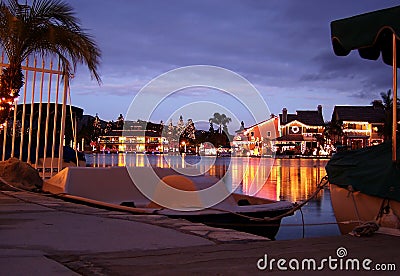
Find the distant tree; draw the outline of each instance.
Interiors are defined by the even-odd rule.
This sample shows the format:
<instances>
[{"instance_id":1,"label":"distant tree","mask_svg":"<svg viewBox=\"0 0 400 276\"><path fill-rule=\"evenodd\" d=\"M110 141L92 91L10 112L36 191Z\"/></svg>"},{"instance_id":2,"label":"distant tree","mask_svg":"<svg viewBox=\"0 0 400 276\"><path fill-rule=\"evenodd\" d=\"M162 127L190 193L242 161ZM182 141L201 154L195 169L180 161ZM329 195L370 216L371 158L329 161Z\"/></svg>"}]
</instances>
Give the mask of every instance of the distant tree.
<instances>
[{"instance_id":1,"label":"distant tree","mask_svg":"<svg viewBox=\"0 0 400 276\"><path fill-rule=\"evenodd\" d=\"M215 132L212 120L210 118L209 123L210 125L209 129L209 133L215 133Z\"/></svg>"},{"instance_id":2,"label":"distant tree","mask_svg":"<svg viewBox=\"0 0 400 276\"><path fill-rule=\"evenodd\" d=\"M188 119L187 123L185 127L185 129L182 136L185 138L193 141L196 137L195 136L195 131L196 131L194 123L192 119Z\"/></svg>"},{"instance_id":3,"label":"distant tree","mask_svg":"<svg viewBox=\"0 0 400 276\"><path fill-rule=\"evenodd\" d=\"M121 113L117 119L116 124L116 129L118 130L122 130L124 126L124 118L122 114Z\"/></svg>"},{"instance_id":4,"label":"distant tree","mask_svg":"<svg viewBox=\"0 0 400 276\"><path fill-rule=\"evenodd\" d=\"M113 121L109 121L106 125L105 130L104 128L104 133L107 134L111 132L114 128L114 123Z\"/></svg>"},{"instance_id":5,"label":"distant tree","mask_svg":"<svg viewBox=\"0 0 400 276\"><path fill-rule=\"evenodd\" d=\"M172 119L171 119L166 129L167 133L167 135L172 137L173 136L175 131L175 127L173 125Z\"/></svg>"},{"instance_id":6,"label":"distant tree","mask_svg":"<svg viewBox=\"0 0 400 276\"><path fill-rule=\"evenodd\" d=\"M228 117L224 114L222 114L222 119L223 131L228 137L229 135L229 133L227 125L233 120L229 117Z\"/></svg>"},{"instance_id":7,"label":"distant tree","mask_svg":"<svg viewBox=\"0 0 400 276\"><path fill-rule=\"evenodd\" d=\"M179 120L177 124L176 131L178 136L181 136L183 133L185 129L185 123L184 123L182 115L179 118Z\"/></svg>"},{"instance_id":8,"label":"distant tree","mask_svg":"<svg viewBox=\"0 0 400 276\"><path fill-rule=\"evenodd\" d=\"M241 125L239 130L241 131L245 129L244 123L245 122L241 121Z\"/></svg>"},{"instance_id":9,"label":"distant tree","mask_svg":"<svg viewBox=\"0 0 400 276\"><path fill-rule=\"evenodd\" d=\"M392 114L393 110L393 101L392 92L390 88L385 94L385 92L381 92L380 94L382 101L379 101L375 100L371 102L371 104L379 106L383 109L385 113L385 117L384 124L383 128L378 129L379 134L382 136L385 141L387 140L391 140L392 138L392 126L393 118ZM397 104L399 108L400 106L400 101L398 97L397 99Z\"/></svg>"},{"instance_id":10,"label":"distant tree","mask_svg":"<svg viewBox=\"0 0 400 276\"><path fill-rule=\"evenodd\" d=\"M173 125L172 118L168 124L168 126L163 128L163 137L166 137L167 140L171 142L173 141L177 141L176 132L176 130L174 126Z\"/></svg>"},{"instance_id":11,"label":"distant tree","mask_svg":"<svg viewBox=\"0 0 400 276\"><path fill-rule=\"evenodd\" d=\"M228 136L228 131L227 124L228 124L233 120L224 114L221 114L217 112L215 113L214 113L212 118L208 119L211 120L209 121L219 126L219 133L222 134L223 130Z\"/></svg>"},{"instance_id":12,"label":"distant tree","mask_svg":"<svg viewBox=\"0 0 400 276\"><path fill-rule=\"evenodd\" d=\"M97 113L96 113L95 117L93 121L93 134L92 141L98 140L97 139L102 133L102 129L100 120Z\"/></svg>"},{"instance_id":13,"label":"distant tree","mask_svg":"<svg viewBox=\"0 0 400 276\"><path fill-rule=\"evenodd\" d=\"M222 131L222 117L220 113L217 112L212 115L214 116L209 119L210 121L211 122L219 126L218 132L221 133Z\"/></svg>"},{"instance_id":14,"label":"distant tree","mask_svg":"<svg viewBox=\"0 0 400 276\"><path fill-rule=\"evenodd\" d=\"M330 121L325 124L325 127L323 132L323 136L325 139L326 140L330 140L333 145L341 144L342 143L342 139L344 136L343 127L343 123L340 121Z\"/></svg>"},{"instance_id":15,"label":"distant tree","mask_svg":"<svg viewBox=\"0 0 400 276\"><path fill-rule=\"evenodd\" d=\"M83 137L85 143L87 143L94 140L94 119L92 118L90 118L85 126L84 124L78 133L77 136L78 141L81 141Z\"/></svg>"}]
</instances>

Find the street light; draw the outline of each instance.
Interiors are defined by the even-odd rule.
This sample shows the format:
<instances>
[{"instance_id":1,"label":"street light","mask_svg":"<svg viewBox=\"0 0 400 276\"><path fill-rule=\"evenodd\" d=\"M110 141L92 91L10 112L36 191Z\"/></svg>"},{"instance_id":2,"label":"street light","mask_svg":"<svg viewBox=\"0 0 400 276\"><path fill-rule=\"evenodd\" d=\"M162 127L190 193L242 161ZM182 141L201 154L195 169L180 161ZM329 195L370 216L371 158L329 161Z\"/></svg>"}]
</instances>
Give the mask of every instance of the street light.
<instances>
[{"instance_id":1,"label":"street light","mask_svg":"<svg viewBox=\"0 0 400 276\"><path fill-rule=\"evenodd\" d=\"M184 153L186 153L186 143L184 140L181 144L184 148Z\"/></svg>"}]
</instances>

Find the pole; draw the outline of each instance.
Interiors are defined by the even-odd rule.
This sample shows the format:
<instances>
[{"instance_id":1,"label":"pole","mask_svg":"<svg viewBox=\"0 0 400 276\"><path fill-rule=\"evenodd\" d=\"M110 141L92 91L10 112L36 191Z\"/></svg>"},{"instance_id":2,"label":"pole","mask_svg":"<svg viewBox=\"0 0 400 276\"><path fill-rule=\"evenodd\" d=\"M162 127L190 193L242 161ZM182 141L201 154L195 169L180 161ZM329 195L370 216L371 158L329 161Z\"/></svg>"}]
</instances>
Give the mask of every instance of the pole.
<instances>
[{"instance_id":1,"label":"pole","mask_svg":"<svg viewBox=\"0 0 400 276\"><path fill-rule=\"evenodd\" d=\"M392 135L392 161L396 163L397 157L397 142L396 138L397 126L397 44L396 37L395 33L392 34L393 42L393 56L393 61L392 65L393 73L393 104Z\"/></svg>"},{"instance_id":2,"label":"pole","mask_svg":"<svg viewBox=\"0 0 400 276\"><path fill-rule=\"evenodd\" d=\"M7 129L6 127L7 119L5 123L6 124L3 124L2 128L4 132L3 144L2 155L2 159L0 160L5 161L6 144ZM1 57L1 61L3 64L4 60L4 52L3 50ZM3 69L1 65L0 68L0 75L2 75Z\"/></svg>"},{"instance_id":3,"label":"pole","mask_svg":"<svg viewBox=\"0 0 400 276\"><path fill-rule=\"evenodd\" d=\"M69 77L67 73L65 73L64 76L64 80L63 97L62 106L61 123L59 151L58 168L58 172L62 169L63 155L63 145L65 132L66 114L66 107L68 91L69 83Z\"/></svg>"},{"instance_id":4,"label":"pole","mask_svg":"<svg viewBox=\"0 0 400 276\"><path fill-rule=\"evenodd\" d=\"M13 120L12 137L12 142L11 157L14 157L15 149L15 144L16 130L17 114L17 110L18 100L16 99L14 99L14 109Z\"/></svg>"},{"instance_id":5,"label":"pole","mask_svg":"<svg viewBox=\"0 0 400 276\"><path fill-rule=\"evenodd\" d=\"M21 134L20 149L20 153L19 160L23 161L23 148L25 132L25 126L26 108L26 99L27 95L28 77L28 70L26 70L25 73L25 77L24 92L23 101L22 114L21 125L22 123L21 130ZM26 66L30 65L29 64L29 56L26 60Z\"/></svg>"},{"instance_id":6,"label":"pole","mask_svg":"<svg viewBox=\"0 0 400 276\"><path fill-rule=\"evenodd\" d=\"M37 128L37 132L36 136L37 138L36 143L35 168L39 167L38 166L39 158L39 152L41 141L41 128L42 114L43 98L43 94L44 74L46 73L42 72L41 75L40 89L39 104L38 119ZM42 59L42 69L46 68L45 67L45 63L43 57ZM43 174L44 176L44 172L43 170ZM46 149L43 150L46 151ZM42 161L45 162L45 160Z\"/></svg>"},{"instance_id":7,"label":"pole","mask_svg":"<svg viewBox=\"0 0 400 276\"><path fill-rule=\"evenodd\" d=\"M27 155L28 153L27 162L27 163L32 164L31 159L31 152L32 136L33 132L32 131L33 125L34 107L34 99L35 91L36 75L36 71L34 71L33 76L32 87L31 106L30 118L29 129L28 146L28 150ZM36 69L37 61L36 56L34 59L34 66Z\"/></svg>"},{"instance_id":8,"label":"pole","mask_svg":"<svg viewBox=\"0 0 400 276\"><path fill-rule=\"evenodd\" d=\"M3 131L4 131L3 135L4 133L3 140L3 146L2 157L2 161L5 161L6 149L7 133L8 126L7 119L4 124Z\"/></svg>"},{"instance_id":9,"label":"pole","mask_svg":"<svg viewBox=\"0 0 400 276\"><path fill-rule=\"evenodd\" d=\"M52 77L52 73L49 73L48 91L47 96L47 107L46 114L45 133L44 149L43 164L43 168L42 166L43 172L42 177L44 180L45 176L46 163L47 153L48 144L49 128L50 108L51 100L51 89ZM50 70L52 70L53 66L53 62L51 59L50 64ZM50 176L51 178L51 173Z\"/></svg>"},{"instance_id":10,"label":"pole","mask_svg":"<svg viewBox=\"0 0 400 276\"><path fill-rule=\"evenodd\" d=\"M58 109L59 90L60 82L60 74L57 74L56 90L55 101L54 115L53 128L52 144L52 148L51 153L52 153L51 158L51 162L50 166L51 170L50 177L54 176L53 175L53 164L55 156L55 152L56 136L57 129ZM60 58L58 61L58 72L60 69Z\"/></svg>"}]
</instances>

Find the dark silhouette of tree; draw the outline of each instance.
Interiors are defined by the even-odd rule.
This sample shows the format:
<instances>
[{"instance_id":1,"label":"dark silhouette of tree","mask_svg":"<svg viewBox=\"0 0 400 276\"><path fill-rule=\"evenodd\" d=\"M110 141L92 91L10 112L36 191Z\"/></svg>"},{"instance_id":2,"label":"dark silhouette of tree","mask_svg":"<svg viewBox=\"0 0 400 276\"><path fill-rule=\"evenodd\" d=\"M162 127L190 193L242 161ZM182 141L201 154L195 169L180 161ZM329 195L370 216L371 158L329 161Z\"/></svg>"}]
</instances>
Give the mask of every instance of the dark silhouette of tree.
<instances>
[{"instance_id":1,"label":"dark silhouette of tree","mask_svg":"<svg viewBox=\"0 0 400 276\"><path fill-rule=\"evenodd\" d=\"M114 123L113 121L109 121L106 125L105 129L104 130L104 134L109 134L114 128Z\"/></svg>"},{"instance_id":2,"label":"dark silhouette of tree","mask_svg":"<svg viewBox=\"0 0 400 276\"><path fill-rule=\"evenodd\" d=\"M215 113L214 113L212 118L209 119L210 121L211 122L218 125L219 127L219 132L221 135L223 131L224 132L228 135L229 135L227 125L228 124L233 120L224 114L221 114L217 112Z\"/></svg>"},{"instance_id":3,"label":"dark silhouette of tree","mask_svg":"<svg viewBox=\"0 0 400 276\"><path fill-rule=\"evenodd\" d=\"M116 129L118 130L122 130L124 126L124 118L122 114L121 113L117 119L116 124Z\"/></svg>"},{"instance_id":4,"label":"dark silhouette of tree","mask_svg":"<svg viewBox=\"0 0 400 276\"><path fill-rule=\"evenodd\" d=\"M209 129L209 133L215 133L215 130L214 129L212 120L210 118L209 122L210 126Z\"/></svg>"},{"instance_id":5,"label":"dark silhouette of tree","mask_svg":"<svg viewBox=\"0 0 400 276\"><path fill-rule=\"evenodd\" d=\"M181 115L177 124L176 131L177 135L180 136L182 135L185 129L185 123L184 123L182 115Z\"/></svg>"},{"instance_id":6,"label":"dark silhouette of tree","mask_svg":"<svg viewBox=\"0 0 400 276\"><path fill-rule=\"evenodd\" d=\"M381 92L380 94L382 101L380 101L374 100L371 104L375 105L383 109L385 113L385 116L384 123L383 127L378 129L378 132L380 136L382 136L385 141L393 139L392 138L392 130L393 114L392 116L393 108L393 101L392 92L390 88L385 94L385 92ZM400 105L400 101L398 97L397 99L397 104L399 108Z\"/></svg>"},{"instance_id":7,"label":"dark silhouette of tree","mask_svg":"<svg viewBox=\"0 0 400 276\"><path fill-rule=\"evenodd\" d=\"M93 134L92 141L96 141L98 137L102 134L102 129L100 120L97 113L96 114L93 123Z\"/></svg>"},{"instance_id":8,"label":"dark silhouette of tree","mask_svg":"<svg viewBox=\"0 0 400 276\"><path fill-rule=\"evenodd\" d=\"M191 141L194 141L196 137L195 138L195 133L196 129L194 123L192 119L188 119L188 120L183 133L181 136Z\"/></svg>"},{"instance_id":9,"label":"dark silhouette of tree","mask_svg":"<svg viewBox=\"0 0 400 276\"><path fill-rule=\"evenodd\" d=\"M241 125L239 130L241 131L245 129L244 123L245 122L241 121Z\"/></svg>"},{"instance_id":10,"label":"dark silhouette of tree","mask_svg":"<svg viewBox=\"0 0 400 276\"><path fill-rule=\"evenodd\" d=\"M329 139L333 145L337 145L342 143L342 138L344 137L343 126L343 122L339 121L330 121L325 124L325 127L323 133L323 137L327 140Z\"/></svg>"}]
</instances>

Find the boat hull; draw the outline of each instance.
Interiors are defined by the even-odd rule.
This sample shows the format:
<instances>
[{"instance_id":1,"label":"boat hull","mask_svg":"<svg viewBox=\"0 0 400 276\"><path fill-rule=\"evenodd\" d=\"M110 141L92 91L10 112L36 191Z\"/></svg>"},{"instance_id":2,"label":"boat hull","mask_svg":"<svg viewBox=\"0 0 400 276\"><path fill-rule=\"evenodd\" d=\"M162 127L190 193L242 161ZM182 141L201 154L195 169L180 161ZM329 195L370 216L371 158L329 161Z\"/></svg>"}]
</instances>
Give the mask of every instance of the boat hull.
<instances>
[{"instance_id":1,"label":"boat hull","mask_svg":"<svg viewBox=\"0 0 400 276\"><path fill-rule=\"evenodd\" d=\"M169 217L174 218L182 218L192 222L198 223L202 223L209 226L218 228L231 229L256 235L266 237L274 241L280 227L281 219L270 221L256 221L230 213L226 214L218 214L196 215L190 215L190 213L185 215L168 215ZM280 215L291 210L289 209L287 210L278 211L270 212L265 212L249 213L241 214L249 217L258 218L263 219L261 218L275 217Z\"/></svg>"},{"instance_id":2,"label":"boat hull","mask_svg":"<svg viewBox=\"0 0 400 276\"><path fill-rule=\"evenodd\" d=\"M331 200L335 216L342 234L346 234L350 232L361 223L371 221L377 222L381 228L391 228L400 231L400 202L393 200L388 201L382 198L368 195L358 191L352 192L337 185L331 183L330 187L331 195ZM382 208L387 206L391 207L385 209L381 212Z\"/></svg>"}]
</instances>

